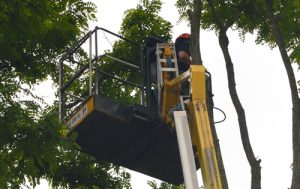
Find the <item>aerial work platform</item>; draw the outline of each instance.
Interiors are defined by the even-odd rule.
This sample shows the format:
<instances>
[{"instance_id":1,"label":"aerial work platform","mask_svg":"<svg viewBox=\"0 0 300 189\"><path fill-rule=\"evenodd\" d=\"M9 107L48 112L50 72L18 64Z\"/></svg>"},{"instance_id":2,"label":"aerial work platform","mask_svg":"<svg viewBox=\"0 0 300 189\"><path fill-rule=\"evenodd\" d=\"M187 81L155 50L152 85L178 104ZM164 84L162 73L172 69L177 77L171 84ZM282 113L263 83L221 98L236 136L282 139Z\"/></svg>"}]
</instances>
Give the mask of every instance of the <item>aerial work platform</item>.
<instances>
[{"instance_id":1,"label":"aerial work platform","mask_svg":"<svg viewBox=\"0 0 300 189\"><path fill-rule=\"evenodd\" d=\"M155 41L145 46L136 43L103 28L96 27L93 31L89 32L63 55L58 64L59 76L59 119L66 124L69 129L69 134L75 131L77 135L76 142L81 148L80 150L102 161L106 161L153 177L172 184L178 185L184 183L185 189L199 189L196 172L201 165L202 179L206 189L223 189L219 167L219 163L215 147L209 112L213 108L207 105L207 99L212 97L211 82L211 77L204 66L199 64L191 65L188 71L179 74L176 51L174 44L163 43L155 38L148 38ZM133 48L140 48L140 62L130 63L107 54L98 56L98 42L97 33L98 29L104 31L130 43ZM89 47L88 60L84 61L76 57L76 52L87 40ZM118 63L130 68L131 72L124 75L116 73L106 68L111 68ZM123 95L131 100L121 103ZM137 73L132 80L129 73ZM74 74L68 73L70 68L74 69ZM188 90L183 90L186 83ZM92 47L95 47L95 53L92 52ZM105 80L108 87L103 85ZM135 95L140 94L139 100ZM108 58L113 62L106 62ZM114 93L115 90L121 93Z\"/></svg>"},{"instance_id":2,"label":"aerial work platform","mask_svg":"<svg viewBox=\"0 0 300 189\"><path fill-rule=\"evenodd\" d=\"M130 169L176 185L183 183L183 176L182 169L175 130L170 130L170 127L162 125L159 121L155 121L147 112L145 107L139 105L133 106L126 106L107 98L95 94L82 104L73 115L66 123L71 129L78 132L78 136L76 141L80 146L84 152L92 155L100 160L105 160ZM198 169L199 167L199 162L196 158L195 161Z\"/></svg>"}]
</instances>

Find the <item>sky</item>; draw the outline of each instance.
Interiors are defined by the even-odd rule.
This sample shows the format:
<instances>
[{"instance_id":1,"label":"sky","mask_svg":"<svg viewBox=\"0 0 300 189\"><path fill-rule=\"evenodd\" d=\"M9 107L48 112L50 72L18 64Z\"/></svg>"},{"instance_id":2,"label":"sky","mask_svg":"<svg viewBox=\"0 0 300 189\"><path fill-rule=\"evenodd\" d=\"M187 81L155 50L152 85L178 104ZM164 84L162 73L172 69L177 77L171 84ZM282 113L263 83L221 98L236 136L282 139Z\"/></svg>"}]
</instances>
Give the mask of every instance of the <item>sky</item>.
<instances>
[{"instance_id":1,"label":"sky","mask_svg":"<svg viewBox=\"0 0 300 189\"><path fill-rule=\"evenodd\" d=\"M292 172L290 167L292 163L292 134L291 119L292 107L287 77L278 49L271 49L266 45L255 45L255 35L247 35L244 42L241 41L237 31L230 31L228 34L230 42L229 48L234 65L237 91L245 110L250 139L255 156L261 159L262 173L262 188L267 189L277 189L288 188L291 183ZM227 85L227 77L224 59L221 50L219 46L217 37L213 31L201 31L200 36L200 43L202 56L205 66L212 75L213 90L215 106L222 109L226 113L227 117L226 121L215 125L220 142L225 168L230 189L250 189L250 167L245 156L240 137L237 116L230 97ZM139 0L133 0L121 1L115 0L92 0L98 6L98 11L97 15L98 21L90 24L90 30L97 26L102 27L117 33L119 30L122 20L124 11L129 8L135 8ZM163 6L160 15L173 24L173 39L183 32L190 32L190 29L185 22L178 23L179 16L175 4L176 0L163 0ZM142 175L142 174L131 171L132 177L132 185L133 189L151 189L147 184L147 180L153 180L153 178ZM99 34L103 45L99 47L100 51L109 48L115 39L109 35ZM215 121L222 119L222 115L215 110ZM300 72L296 70L296 65L294 65L295 74L298 80L300 80ZM199 185L203 185L199 170L198 175ZM47 97L47 93L39 95ZM45 188L44 185L35 188Z\"/></svg>"}]
</instances>

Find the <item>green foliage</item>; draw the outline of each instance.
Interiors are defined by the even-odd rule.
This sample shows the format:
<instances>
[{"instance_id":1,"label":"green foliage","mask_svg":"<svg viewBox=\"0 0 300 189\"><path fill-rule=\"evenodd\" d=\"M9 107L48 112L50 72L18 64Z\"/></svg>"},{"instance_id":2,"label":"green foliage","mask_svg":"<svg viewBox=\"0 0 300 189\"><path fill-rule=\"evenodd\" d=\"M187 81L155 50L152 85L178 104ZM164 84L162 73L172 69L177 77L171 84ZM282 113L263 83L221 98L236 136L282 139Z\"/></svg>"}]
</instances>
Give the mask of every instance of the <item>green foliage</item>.
<instances>
[{"instance_id":1,"label":"green foliage","mask_svg":"<svg viewBox=\"0 0 300 189\"><path fill-rule=\"evenodd\" d=\"M272 2L275 16L279 24L282 36L285 40L286 49L291 53L291 57L295 62L299 62L299 45L300 39L299 35L300 27L299 25L300 21L300 11L299 0L287 1L282 1L276 0ZM261 0L258 0L251 3L245 4L244 14L243 18L239 21L238 28L244 32L250 32L257 31L258 35L257 39L257 43L266 43L273 47L277 46L273 32L269 20L267 16L265 2Z\"/></svg>"},{"instance_id":2,"label":"green foliage","mask_svg":"<svg viewBox=\"0 0 300 189\"><path fill-rule=\"evenodd\" d=\"M20 82L18 82L14 79L15 75L10 72L2 72L3 75L0 87L0 131L0 172L5 174L0 174L0 188L16 188L25 182L25 178L26 176L33 185L37 184L37 178L39 178L41 173L38 166L44 163L44 157L52 153L47 143L56 139L54 135L50 137L54 138L48 142L48 138L44 138L41 134L47 134L48 127L40 127L36 124L38 123L36 116L40 109L39 104L33 101L20 99L17 94L19 93L30 95L30 93L27 89L23 89Z\"/></svg>"},{"instance_id":3,"label":"green foliage","mask_svg":"<svg viewBox=\"0 0 300 189\"><path fill-rule=\"evenodd\" d=\"M177 186L175 185L169 184L165 182L163 182L158 186L156 182L154 181L148 181L148 185L151 187L153 188L151 189L184 189L184 186L182 185Z\"/></svg>"},{"instance_id":4,"label":"green foliage","mask_svg":"<svg viewBox=\"0 0 300 189\"><path fill-rule=\"evenodd\" d=\"M171 39L171 35L172 27L171 23L167 21L158 15L161 9L161 4L162 4L160 0L141 0L136 9L130 9L125 11L125 15L122 23L121 28L120 34L138 43L139 44L143 44L145 37L150 36L156 36L161 38L167 41Z\"/></svg>"},{"instance_id":5,"label":"green foliage","mask_svg":"<svg viewBox=\"0 0 300 189\"><path fill-rule=\"evenodd\" d=\"M246 33L252 33L257 32L257 37L256 42L259 44L263 44L265 43L273 47L277 46L274 34L268 18L266 11L265 0L261 0L249 1L245 0L233 1L225 1L227 2L219 1L214 1L215 3L216 12L218 13L227 27L238 30L242 39ZM287 49L290 54L290 58L295 62L299 64L300 60L300 12L300 1L298 0L288 1L274 0L273 5L274 13L277 20L278 20L283 39L285 40L285 45ZM201 26L205 29L211 29L216 30L216 24L213 19L213 16L209 7L207 3L204 3L204 10L202 18L202 22Z\"/></svg>"},{"instance_id":6,"label":"green foliage","mask_svg":"<svg viewBox=\"0 0 300 189\"><path fill-rule=\"evenodd\" d=\"M300 0L286 1L273 0L273 11L275 15L275 19L278 21L281 35L284 40L285 46L287 50L290 54L291 61L300 64L300 11ZM270 22L267 16L265 2L261 0L257 0L252 5L253 13L247 12L246 17L249 18L248 22L243 22L240 26L241 29L245 29L250 32L255 30L258 32L257 43L266 43L273 47L277 46L275 37L271 27ZM253 17L253 14L258 16Z\"/></svg>"},{"instance_id":7,"label":"green foliage","mask_svg":"<svg viewBox=\"0 0 300 189\"><path fill-rule=\"evenodd\" d=\"M287 1L279 4L278 6L279 8L274 12L280 12L278 13L277 14L279 19L279 23L281 31L285 40L285 43L288 51L291 52L290 56L293 61L298 63L300 66L300 2L299 0L296 0L292 1Z\"/></svg>"},{"instance_id":8,"label":"green foliage","mask_svg":"<svg viewBox=\"0 0 300 189\"><path fill-rule=\"evenodd\" d=\"M188 20L189 22L189 17L187 13L189 11L187 10L192 10L193 8L193 4L191 0L177 0L176 5L177 6L180 17L180 20Z\"/></svg>"},{"instance_id":9,"label":"green foliage","mask_svg":"<svg viewBox=\"0 0 300 189\"><path fill-rule=\"evenodd\" d=\"M30 0L25 1L19 0L2 0L0 3L1 14L0 12L0 70L5 68L16 72L22 80L34 83L38 79L43 79L50 74L54 75L55 71L55 63L58 57L65 49L68 46L75 41L82 31L87 29L88 20L95 19L95 5L89 2L84 2L81 0L38 0L40 1Z\"/></svg>"},{"instance_id":10,"label":"green foliage","mask_svg":"<svg viewBox=\"0 0 300 189\"><path fill-rule=\"evenodd\" d=\"M14 81L12 73L7 73L1 83L0 88L1 90L0 103L0 188L19 188L19 186L26 183L26 179L34 186L38 184L41 178L46 179L51 182L54 188L91 188L95 186L102 188L130 188L129 179L130 181L130 175L122 170L108 163L95 161L95 159L80 152L74 141L77 136L73 136L67 139L63 135L66 131L65 126L59 123L57 117L58 113L55 108L51 107L41 113L40 105L31 97L32 100L23 100L18 97L17 93L25 93L30 94L26 89L22 89L21 83ZM11 97L6 97L11 94Z\"/></svg>"},{"instance_id":11,"label":"green foliage","mask_svg":"<svg viewBox=\"0 0 300 189\"><path fill-rule=\"evenodd\" d=\"M130 175L122 169L106 162L100 162L80 151L74 141L77 136L65 137L66 127L58 122L56 107L49 107L43 111L40 105L43 101L31 93L31 85L51 75L56 82L55 63L64 50L75 42L80 34L86 30L88 20L95 19L95 6L91 3L80 0L53 0L49 1L43 0L39 1L3 0L0 4L1 11L0 18L0 72L1 76L0 89L0 188L17 188L26 183L26 178L34 187L43 178L51 182L54 188L99 188L104 189L117 188L130 188ZM161 6L161 2L157 0L149 1L145 0L135 9L131 9L126 12L124 21L120 34L142 45L146 36L159 36L167 41L171 39L171 24L158 16ZM136 102L139 97L132 98L130 94L136 89L128 87L121 88L120 82L102 77L102 91L112 97L128 102ZM139 53L139 48L121 41L114 43L114 49L110 54L121 59L138 65L140 60ZM136 71L131 72L126 68L112 61L104 60L100 68L131 81L141 81ZM83 77L72 86L69 90L76 94L80 94L86 90L86 77ZM66 67L66 78L70 77L79 67ZM77 60L86 61L86 54L81 50L76 55Z\"/></svg>"},{"instance_id":12,"label":"green foliage","mask_svg":"<svg viewBox=\"0 0 300 189\"><path fill-rule=\"evenodd\" d=\"M62 141L62 142L58 149L57 159L58 161L54 170L51 171L49 179L53 186L57 187L72 188L95 188L95 187L108 189L113 188L123 189L124 188L130 188L130 175L122 169L111 164L106 162L102 162L94 159L94 158L79 151L75 143L72 139L76 139L76 134L74 134L69 141Z\"/></svg>"},{"instance_id":13,"label":"green foliage","mask_svg":"<svg viewBox=\"0 0 300 189\"><path fill-rule=\"evenodd\" d=\"M257 38L256 42L259 44L267 44L273 47L277 46L273 32L266 13L265 0L254 0L256 1L241 0L235 1L231 0L229 1L213 0L215 10L220 19L218 24L207 1L203 1L203 9L201 19L201 27L205 29L217 31L221 28L217 25L221 22L221 26L228 29L231 28L239 31L240 36L243 41L246 33L257 33ZM273 0L273 7L276 18L278 20L283 39L285 40L285 45L293 62L300 64L300 12L300 0L295 0L289 1ZM187 11L192 8L192 1L178 0L176 4L182 19L188 19Z\"/></svg>"},{"instance_id":14,"label":"green foliage","mask_svg":"<svg viewBox=\"0 0 300 189\"><path fill-rule=\"evenodd\" d=\"M67 128L58 121L58 113L56 107L48 107L43 111L41 105L44 101L32 93L32 84L36 83L50 75L55 79L55 63L62 52L75 41L82 32L86 31L88 21L95 18L95 8L94 4L80 0L53 0L49 1L43 0L38 1L28 0L24 1L18 0L1 0L0 5L1 10L0 15L0 73L1 77L0 88L0 188L19 188L27 183L26 179L33 186L37 185L42 178L51 182L54 188L126 188L130 188L130 175L120 168L105 162L100 162L81 152L74 142L75 136L68 138L64 137ZM73 68L69 67L66 76L70 75ZM84 57L84 53L81 51L76 55ZM71 90L79 89L75 87Z\"/></svg>"}]
</instances>

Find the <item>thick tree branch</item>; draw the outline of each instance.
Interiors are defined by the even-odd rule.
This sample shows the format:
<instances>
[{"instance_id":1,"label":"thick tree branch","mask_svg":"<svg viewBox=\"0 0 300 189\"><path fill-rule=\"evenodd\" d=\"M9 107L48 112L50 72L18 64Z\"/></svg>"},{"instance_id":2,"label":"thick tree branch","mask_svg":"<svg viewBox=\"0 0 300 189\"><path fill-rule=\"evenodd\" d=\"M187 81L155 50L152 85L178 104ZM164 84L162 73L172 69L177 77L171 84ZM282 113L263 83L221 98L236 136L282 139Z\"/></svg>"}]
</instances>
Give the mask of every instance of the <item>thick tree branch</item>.
<instances>
[{"instance_id":1,"label":"thick tree branch","mask_svg":"<svg viewBox=\"0 0 300 189\"><path fill-rule=\"evenodd\" d=\"M285 43L279 24L278 18L274 15L273 4L273 0L265 0L266 11L276 42L279 48L283 63L285 67L287 74L289 82L292 100L293 107L292 112L292 116L293 124L292 122L293 138L293 175L292 180L291 189L299 189L300 187L300 130L300 100L298 94L297 85L291 62L286 49Z\"/></svg>"},{"instance_id":2,"label":"thick tree branch","mask_svg":"<svg viewBox=\"0 0 300 189\"><path fill-rule=\"evenodd\" d=\"M261 189L261 169L260 165L261 159L256 160L250 141L247 126L245 112L241 103L238 96L236 88L234 68L232 60L228 49L229 41L226 33L229 28L234 22L231 22L227 25L224 20L220 17L216 9L216 6L214 0L208 0L209 5L210 7L216 24L219 29L219 43L223 53L226 64L227 73L229 90L231 98L237 113L243 147L248 161L251 167L251 173L252 177L251 182L251 189Z\"/></svg>"},{"instance_id":3,"label":"thick tree branch","mask_svg":"<svg viewBox=\"0 0 300 189\"><path fill-rule=\"evenodd\" d=\"M201 56L200 45L200 26L202 6L202 1L200 0L193 0L193 11L189 10L188 9L187 13L189 17L191 28L191 52L192 60L193 64L197 64L202 65L203 63ZM210 112L210 116L211 120L210 119L215 148L216 148L216 153L218 161L218 164L221 176L222 185L224 189L228 189L228 185L224 166L223 162L220 148L219 144L218 139L214 125L213 119L213 112ZM212 110L213 104L213 100L211 96L208 100L208 104L211 108Z\"/></svg>"},{"instance_id":4,"label":"thick tree branch","mask_svg":"<svg viewBox=\"0 0 300 189\"><path fill-rule=\"evenodd\" d=\"M278 18L274 15L273 10L273 0L265 0L266 4L267 11L267 15L271 25L276 42L280 51L281 56L286 70L290 86L291 90L292 102L297 102L299 99L297 89L297 85L295 77L292 66L291 67L291 62L287 52L285 44L280 27L279 26Z\"/></svg>"},{"instance_id":5,"label":"thick tree branch","mask_svg":"<svg viewBox=\"0 0 300 189\"><path fill-rule=\"evenodd\" d=\"M201 65L203 64L201 56L200 45L200 24L201 16L202 4L201 0L193 0L193 5L194 9L192 10L188 10L188 12L187 12L189 17L191 28L191 55L193 64L197 64Z\"/></svg>"},{"instance_id":6,"label":"thick tree branch","mask_svg":"<svg viewBox=\"0 0 300 189\"><path fill-rule=\"evenodd\" d=\"M222 154L221 149L219 143L219 141L216 130L214 121L213 117L214 119L213 109L214 105L213 98L213 94L209 94L207 99L207 103L209 111L208 110L209 115L212 132L214 143L216 151L217 161L218 159L218 165L220 172L222 185L222 189L228 189L228 185L227 178L224 165L223 162Z\"/></svg>"}]
</instances>

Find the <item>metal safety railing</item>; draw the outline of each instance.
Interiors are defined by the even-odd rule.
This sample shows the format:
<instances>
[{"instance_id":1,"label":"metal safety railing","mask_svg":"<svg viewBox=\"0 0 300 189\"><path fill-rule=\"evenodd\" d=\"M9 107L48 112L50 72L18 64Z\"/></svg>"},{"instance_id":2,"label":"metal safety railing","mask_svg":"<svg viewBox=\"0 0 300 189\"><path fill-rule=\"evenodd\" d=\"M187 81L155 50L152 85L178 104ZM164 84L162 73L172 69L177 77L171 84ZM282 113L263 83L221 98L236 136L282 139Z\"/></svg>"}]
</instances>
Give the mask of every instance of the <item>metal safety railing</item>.
<instances>
[{"instance_id":1,"label":"metal safety railing","mask_svg":"<svg viewBox=\"0 0 300 189\"><path fill-rule=\"evenodd\" d=\"M99 76L100 74L110 78L112 78L124 84L132 86L137 88L141 90L141 104L146 106L150 104L150 90L151 90L149 85L150 81L149 76L150 70L149 72L150 67L145 59L144 52L147 52L146 47L108 30L96 26L94 30L90 31L85 35L78 41L67 51L63 55L59 60L58 64L59 80L59 88L58 92L59 98L59 118L62 122L67 115L67 107L66 100L67 96L73 97L79 101L84 101L85 98L77 96L67 91L74 82L76 80L86 72L87 72L88 76L88 96L98 95L99 91ZM127 42L135 46L140 49L140 65L133 64L112 56L108 54L99 55L98 46L98 30L101 30ZM110 73L105 72L99 68L99 62L105 57L106 57L126 66L130 67L132 69L138 70L141 75L142 81L141 83L135 83L121 78ZM84 63L79 61L74 60L73 55L87 42L88 44L88 63ZM65 62L81 66L69 79L65 78Z\"/></svg>"}]
</instances>

